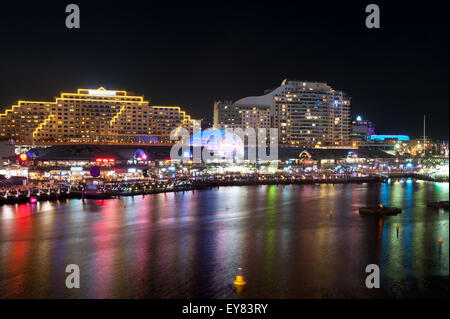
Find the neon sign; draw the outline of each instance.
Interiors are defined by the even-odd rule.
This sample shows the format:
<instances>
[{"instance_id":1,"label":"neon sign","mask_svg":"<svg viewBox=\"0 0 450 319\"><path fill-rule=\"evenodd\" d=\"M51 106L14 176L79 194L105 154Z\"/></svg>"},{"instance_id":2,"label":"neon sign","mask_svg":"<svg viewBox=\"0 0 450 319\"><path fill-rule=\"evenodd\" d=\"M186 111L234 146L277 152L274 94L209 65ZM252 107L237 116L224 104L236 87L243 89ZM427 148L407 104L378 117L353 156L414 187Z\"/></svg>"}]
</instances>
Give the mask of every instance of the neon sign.
<instances>
[{"instance_id":1,"label":"neon sign","mask_svg":"<svg viewBox=\"0 0 450 319\"><path fill-rule=\"evenodd\" d=\"M98 90L88 90L88 94L91 95L109 96L116 96L116 91Z\"/></svg>"},{"instance_id":2,"label":"neon sign","mask_svg":"<svg viewBox=\"0 0 450 319\"><path fill-rule=\"evenodd\" d=\"M141 149L139 149L135 151L134 156L133 156L135 160L145 160L143 161L147 160L147 154Z\"/></svg>"},{"instance_id":3,"label":"neon sign","mask_svg":"<svg viewBox=\"0 0 450 319\"><path fill-rule=\"evenodd\" d=\"M99 165L104 164L102 165L113 164L115 163L115 159L111 158L96 158L95 162Z\"/></svg>"}]
</instances>

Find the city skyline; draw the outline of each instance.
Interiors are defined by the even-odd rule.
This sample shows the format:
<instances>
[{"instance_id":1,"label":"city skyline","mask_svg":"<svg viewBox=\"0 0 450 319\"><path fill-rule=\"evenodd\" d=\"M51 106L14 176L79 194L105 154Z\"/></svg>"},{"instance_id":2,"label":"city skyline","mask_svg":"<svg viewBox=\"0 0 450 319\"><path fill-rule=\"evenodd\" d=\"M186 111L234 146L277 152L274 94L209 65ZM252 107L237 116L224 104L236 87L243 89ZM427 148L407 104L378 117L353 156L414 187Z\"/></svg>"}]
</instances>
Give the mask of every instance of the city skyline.
<instances>
[{"instance_id":1,"label":"city skyline","mask_svg":"<svg viewBox=\"0 0 450 319\"><path fill-rule=\"evenodd\" d=\"M19 99L47 100L55 96L53 92L66 91L80 87L101 87L130 90L150 98L155 104L180 105L196 118L205 117L212 118L212 106L215 99L231 99L235 101L245 96L262 95L266 89L274 88L285 78L323 82L348 93L352 98L353 117L359 115L377 124L379 133L401 133L419 137L422 132L422 117L427 114L427 133L430 137L448 140L448 129L441 119L448 117L448 56L447 2L437 1L429 3L416 2L407 6L380 1L382 28L377 30L363 28L365 16L363 4L290 4L291 10L246 4L239 7L233 5L205 6L198 10L187 5L170 8L163 4L149 5L138 12L132 12L132 5L125 8L110 4L80 2L82 27L78 30L68 30L61 21L65 17L63 5L43 9L32 3L26 13L18 6L10 4L2 10L1 28L3 45L0 67L3 75L0 88L0 111L11 105ZM116 46L114 38L119 35L127 35L123 46ZM320 9L320 20L314 13ZM291 42L294 38L302 41Z\"/></svg>"},{"instance_id":2,"label":"city skyline","mask_svg":"<svg viewBox=\"0 0 450 319\"><path fill-rule=\"evenodd\" d=\"M78 93L70 93L59 91L61 96L54 96L51 101L31 101L31 99L18 99L17 102L7 107L0 110L0 121L2 117L4 121L8 121L8 113L15 109L28 104L30 106L37 105L38 107L35 111L39 111L38 105L44 103L48 106L51 105L55 105L62 106L55 101L62 98L65 99L64 95L73 94L78 94L82 91L86 91L85 94L96 94L101 91L110 92L115 92L118 94L133 95L146 105L152 108L177 109L177 112L184 114L188 122L195 120L199 121L203 121L202 127L211 128L230 129L240 127L245 129L250 123L252 128L264 128L268 129L271 125L276 128L281 129L280 125L280 119L275 116L271 110L276 105L282 103L286 103L286 101L275 101L275 99L269 103L265 99L269 96L276 95L277 91L283 87L290 84L290 88L286 91L288 95L293 93L291 90L297 86L301 88L301 84L316 85L319 87L331 89L334 92L341 94L344 99L344 104L348 103L348 109L345 116L346 125L345 128L349 132L345 134L347 137L337 144L347 145L352 142L356 141L356 135L352 135L352 127L354 127L355 123L369 123L374 126L377 124L370 120L361 116L362 113L355 114L350 106L350 101L352 98L342 91L336 91L328 86L327 82L309 81L303 81L284 79L280 86L270 90L264 90L264 93L258 96L250 96L241 98L235 101L233 100L215 100L212 107L212 116L205 116L192 119L190 113L182 106L158 105L150 105L150 97L146 97L129 90L106 89L103 87L87 89L77 89ZM258 110L258 114L253 116L249 122L242 119L244 125L239 125L229 122L233 125L225 125L221 121L221 125L213 124L217 121L216 116L216 109L218 105L224 106L223 105L228 104L241 109L253 110L253 114L255 109L254 105L256 105ZM152 132L152 127L158 122L153 119L153 124L146 123L140 123L139 126L144 130L148 130L148 132L128 132L124 134L133 134L139 137L149 134L147 137L155 136L156 138L163 137L162 141L144 141L138 138L138 142L129 140L127 143L171 143L168 138L170 130L160 125L159 132ZM314 144L318 144L316 142L312 143L285 143L280 137L280 144L299 144L305 146ZM426 138L444 141L449 141L444 138L437 138L426 133ZM3 133L1 133L0 137L9 138L12 136L5 134L5 128L7 123L5 122L3 126ZM424 126L422 128L422 134L414 135L405 135L415 138L424 138L423 133ZM43 119L45 121L38 124L48 124L49 118ZM375 131L372 127L368 135L373 135ZM265 121L259 123L259 126L255 126L255 121ZM290 96L285 96L283 100L287 100ZM426 121L426 117L424 116L422 125ZM296 132L294 133L302 135L302 131ZM239 116L238 121L241 121L240 114L235 113ZM120 109L117 115L118 117L121 113ZM401 134L390 135L395 136L400 136ZM41 125L39 125L39 130L42 130ZM22 139L22 141L14 140L17 142L24 142ZM296 97L296 95L293 95L289 98ZM298 103L302 98L294 103ZM300 102L301 105L306 102ZM54 114L49 116L53 118ZM40 142L49 142L48 140ZM305 97L307 101L309 97ZM33 122L37 122L35 118ZM192 122L190 125L192 130ZM34 137L35 133L33 133L33 141ZM185 127L185 124L180 125ZM392 131L388 131L387 132L392 133ZM303 126L305 121L303 120ZM330 145L329 143L324 145ZM398 133L402 132L394 132Z\"/></svg>"},{"instance_id":3,"label":"city skyline","mask_svg":"<svg viewBox=\"0 0 450 319\"><path fill-rule=\"evenodd\" d=\"M229 1L188 2L79 0L72 2L5 2L0 9L0 256L0 300L109 299L131 300L146 299L147 303L138 302L151 317L162 312L167 318L237 317L286 318L306 313L302 305L316 299L338 301L391 300L448 299L449 290L449 47L449 0L380 1L285 1L281 2ZM402 313L410 305L400 305Z\"/></svg>"},{"instance_id":4,"label":"city skyline","mask_svg":"<svg viewBox=\"0 0 450 319\"><path fill-rule=\"evenodd\" d=\"M284 79L279 87L260 96L251 96L242 98L235 102L229 101L215 101L213 123L192 118L179 106L169 106L153 105L142 96L123 90L108 90L103 87L86 89L80 88L75 92L62 92L51 101L40 101L20 100L0 114L0 139L8 140L17 145L47 145L64 143L87 144L91 143L152 144L168 145L175 143L170 134L184 127L191 133L194 128L194 120L204 128L220 130L248 129L265 130L277 128L278 144L288 146L318 147L339 146L361 146L371 140L374 130L361 130L368 121L361 121L361 115L350 125L351 98L344 92L335 90L325 83L296 81ZM355 132L355 122L360 126ZM352 133L357 133L351 139Z\"/></svg>"}]
</instances>

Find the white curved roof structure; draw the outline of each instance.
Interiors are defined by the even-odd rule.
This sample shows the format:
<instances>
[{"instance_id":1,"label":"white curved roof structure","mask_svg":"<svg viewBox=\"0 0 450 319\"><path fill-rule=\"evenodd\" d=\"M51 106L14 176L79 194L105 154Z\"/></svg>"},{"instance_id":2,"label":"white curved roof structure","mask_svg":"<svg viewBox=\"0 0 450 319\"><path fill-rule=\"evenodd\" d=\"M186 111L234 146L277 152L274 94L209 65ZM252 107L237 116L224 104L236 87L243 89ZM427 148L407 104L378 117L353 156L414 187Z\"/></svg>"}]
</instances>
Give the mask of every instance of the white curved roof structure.
<instances>
[{"instance_id":1,"label":"white curved roof structure","mask_svg":"<svg viewBox=\"0 0 450 319\"><path fill-rule=\"evenodd\" d=\"M326 83L318 82L312 82L300 81L284 79L279 87L267 94L259 96L252 96L243 98L239 100L234 103L235 105L246 106L269 106L273 112L275 101L274 97L278 95L283 95L287 91L293 91L300 87L307 89L314 89L333 90Z\"/></svg>"}]
</instances>

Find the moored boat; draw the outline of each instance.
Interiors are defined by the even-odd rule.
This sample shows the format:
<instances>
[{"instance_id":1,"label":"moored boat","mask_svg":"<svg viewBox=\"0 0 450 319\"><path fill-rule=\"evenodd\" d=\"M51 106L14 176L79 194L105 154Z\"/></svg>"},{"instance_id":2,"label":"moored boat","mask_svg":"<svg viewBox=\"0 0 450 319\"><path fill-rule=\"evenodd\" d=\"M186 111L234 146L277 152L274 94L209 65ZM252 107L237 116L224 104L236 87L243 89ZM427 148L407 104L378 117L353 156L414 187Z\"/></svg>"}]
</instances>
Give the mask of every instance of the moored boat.
<instances>
[{"instance_id":1,"label":"moored boat","mask_svg":"<svg viewBox=\"0 0 450 319\"><path fill-rule=\"evenodd\" d=\"M401 213L401 209L396 207L386 207L380 204L374 207L362 207L359 209L359 213L362 214L366 214L382 216L392 216L397 215Z\"/></svg>"},{"instance_id":2,"label":"moored boat","mask_svg":"<svg viewBox=\"0 0 450 319\"><path fill-rule=\"evenodd\" d=\"M3 204L5 204L7 202L6 195L6 191L0 191L0 205Z\"/></svg>"},{"instance_id":3,"label":"moored boat","mask_svg":"<svg viewBox=\"0 0 450 319\"><path fill-rule=\"evenodd\" d=\"M71 186L68 194L70 198L77 198L81 199L82 197L82 188L79 186Z\"/></svg>"},{"instance_id":4,"label":"moored boat","mask_svg":"<svg viewBox=\"0 0 450 319\"><path fill-rule=\"evenodd\" d=\"M14 204L17 203L18 193L16 190L9 190L11 191L7 191L6 200L6 202L10 204Z\"/></svg>"},{"instance_id":5,"label":"moored boat","mask_svg":"<svg viewBox=\"0 0 450 319\"><path fill-rule=\"evenodd\" d=\"M50 198L50 190L48 189L40 189L39 192L39 198L38 196L39 201L49 200Z\"/></svg>"},{"instance_id":6,"label":"moored boat","mask_svg":"<svg viewBox=\"0 0 450 319\"><path fill-rule=\"evenodd\" d=\"M25 203L29 202L29 191L27 190L21 190L23 191L19 191L17 197L17 203Z\"/></svg>"},{"instance_id":7,"label":"moored boat","mask_svg":"<svg viewBox=\"0 0 450 319\"><path fill-rule=\"evenodd\" d=\"M69 190L67 186L63 185L61 185L58 190L58 199L65 199L69 197Z\"/></svg>"},{"instance_id":8,"label":"moored boat","mask_svg":"<svg viewBox=\"0 0 450 319\"><path fill-rule=\"evenodd\" d=\"M121 185L118 190L118 194L121 196L129 196L133 195L133 190L131 186L129 185Z\"/></svg>"},{"instance_id":9,"label":"moored boat","mask_svg":"<svg viewBox=\"0 0 450 319\"><path fill-rule=\"evenodd\" d=\"M142 195L144 192L140 184L134 184L132 187L133 195Z\"/></svg>"},{"instance_id":10,"label":"moored boat","mask_svg":"<svg viewBox=\"0 0 450 319\"><path fill-rule=\"evenodd\" d=\"M49 199L49 200L54 201L52 200L57 200L58 198L58 189L52 188L51 190L50 188Z\"/></svg>"},{"instance_id":11,"label":"moored boat","mask_svg":"<svg viewBox=\"0 0 450 319\"><path fill-rule=\"evenodd\" d=\"M30 191L30 198L36 198L36 200L40 200L40 189L36 188L32 188Z\"/></svg>"}]
</instances>

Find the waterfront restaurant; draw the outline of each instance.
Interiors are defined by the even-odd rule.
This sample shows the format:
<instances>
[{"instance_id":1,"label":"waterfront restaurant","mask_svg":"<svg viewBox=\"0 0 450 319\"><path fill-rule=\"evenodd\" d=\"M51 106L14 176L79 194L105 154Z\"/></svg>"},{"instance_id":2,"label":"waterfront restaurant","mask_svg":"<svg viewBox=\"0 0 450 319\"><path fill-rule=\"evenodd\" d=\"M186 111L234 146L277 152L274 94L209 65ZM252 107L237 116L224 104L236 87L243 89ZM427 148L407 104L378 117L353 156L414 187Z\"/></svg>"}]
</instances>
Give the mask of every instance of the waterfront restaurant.
<instances>
[{"instance_id":1,"label":"waterfront restaurant","mask_svg":"<svg viewBox=\"0 0 450 319\"><path fill-rule=\"evenodd\" d=\"M170 161L170 152L171 146L166 146L98 145L66 145L62 146L54 146L46 148L38 148L31 150L36 157L32 165L36 168L41 168L46 170L55 169L64 169L69 170L73 167L81 167L88 168L93 165L97 165L104 168L127 168L131 166L136 167L151 167L165 165L171 165ZM313 148L285 147L280 147L278 151L279 161L294 164L335 165L338 164L360 164L370 162L375 160L382 161L390 161L395 157L387 153L378 149L335 149Z\"/></svg>"},{"instance_id":2,"label":"waterfront restaurant","mask_svg":"<svg viewBox=\"0 0 450 319\"><path fill-rule=\"evenodd\" d=\"M186 164L180 165L170 159L170 152L171 146L144 146L122 145L64 145L45 148L36 148L28 151L33 154L25 161L21 161L22 168L27 170L30 180L49 180L69 182L82 181L92 176L90 170L94 165L100 168L100 173L99 177L108 180L128 180L141 179L146 177L163 178L179 176L190 177L203 175L204 173L213 175L235 170L245 174L258 171L262 173L269 173L277 171L272 164L258 164L257 167L243 163L204 164ZM372 149L326 149L290 147L280 147L278 152L278 171L288 166L319 168L332 168L338 166L347 167L372 168L381 163L387 163L392 160L393 156L380 150Z\"/></svg>"},{"instance_id":3,"label":"waterfront restaurant","mask_svg":"<svg viewBox=\"0 0 450 319\"><path fill-rule=\"evenodd\" d=\"M362 165L367 164L372 165L376 162L388 162L393 160L394 156L378 149L350 149L332 148L328 149L324 148L307 148L285 147L279 147L279 156L280 160L294 164L306 166L313 165L323 167L330 167L338 165Z\"/></svg>"},{"instance_id":4,"label":"waterfront restaurant","mask_svg":"<svg viewBox=\"0 0 450 319\"><path fill-rule=\"evenodd\" d=\"M165 166L170 165L170 146L142 146L84 145L65 145L45 148L32 149L36 155L32 162L21 164L30 166L29 173L31 179L51 179L65 181L76 181L90 176L90 168L97 165L100 169L100 177L108 179L122 178L127 179L140 178L148 170L156 166Z\"/></svg>"}]
</instances>

